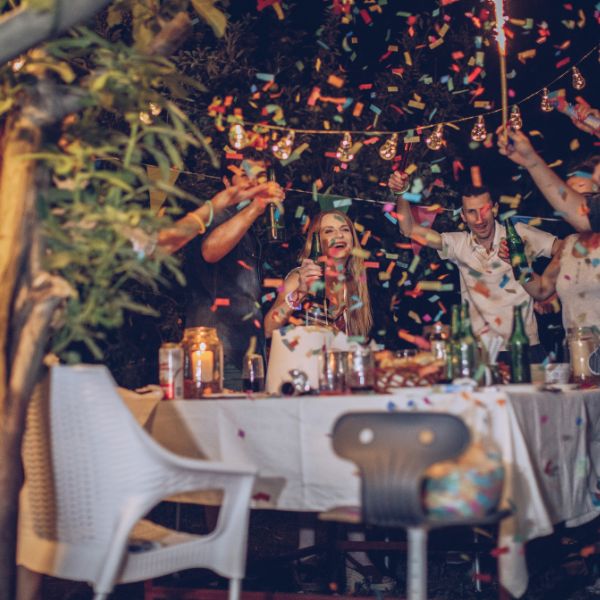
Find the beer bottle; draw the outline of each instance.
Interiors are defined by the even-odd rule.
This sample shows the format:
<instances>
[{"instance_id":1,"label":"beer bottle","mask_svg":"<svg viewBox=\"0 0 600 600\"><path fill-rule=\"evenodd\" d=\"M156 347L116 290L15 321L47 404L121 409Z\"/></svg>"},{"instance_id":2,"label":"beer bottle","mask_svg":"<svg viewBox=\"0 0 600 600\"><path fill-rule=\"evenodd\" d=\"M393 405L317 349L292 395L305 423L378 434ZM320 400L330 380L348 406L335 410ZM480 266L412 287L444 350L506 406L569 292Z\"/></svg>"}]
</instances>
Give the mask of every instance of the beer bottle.
<instances>
[{"instance_id":1,"label":"beer bottle","mask_svg":"<svg viewBox=\"0 0 600 600\"><path fill-rule=\"evenodd\" d=\"M511 383L531 383L529 347L529 340L525 332L522 316L521 304L513 307L513 326L511 335L509 339L509 349L511 364Z\"/></svg>"},{"instance_id":2,"label":"beer bottle","mask_svg":"<svg viewBox=\"0 0 600 600\"><path fill-rule=\"evenodd\" d=\"M306 313L306 324L327 324L327 313L326 298L325 279L323 274L321 279L312 283L308 296L309 306ZM320 235L318 231L313 232L309 259L319 265L325 271L325 265L322 260L323 253L321 246Z\"/></svg>"},{"instance_id":3,"label":"beer bottle","mask_svg":"<svg viewBox=\"0 0 600 600\"><path fill-rule=\"evenodd\" d=\"M506 232L506 236L509 252L510 261L515 279L521 283L526 283L531 280L531 269L526 255L524 242L518 233L511 219L507 218L505 221Z\"/></svg>"},{"instance_id":4,"label":"beer bottle","mask_svg":"<svg viewBox=\"0 0 600 600\"><path fill-rule=\"evenodd\" d=\"M458 373L459 342L461 329L460 318L460 305L457 304L452 306L451 313L451 332L447 351L445 379L451 382L454 378L459 376Z\"/></svg>"},{"instance_id":5,"label":"beer bottle","mask_svg":"<svg viewBox=\"0 0 600 600\"><path fill-rule=\"evenodd\" d=\"M283 214L279 206L274 202L270 202L268 206L267 219L266 223L268 235L268 241L274 243L280 243L285 241L285 226L283 220ZM274 168L269 169L268 180L273 182L276 181Z\"/></svg>"},{"instance_id":6,"label":"beer bottle","mask_svg":"<svg viewBox=\"0 0 600 600\"><path fill-rule=\"evenodd\" d=\"M477 345L475 337L472 331L469 310L468 302L464 301L461 306L461 312L460 316L461 324L461 330L458 345L458 373L455 373L455 377L474 377L477 367Z\"/></svg>"}]
</instances>

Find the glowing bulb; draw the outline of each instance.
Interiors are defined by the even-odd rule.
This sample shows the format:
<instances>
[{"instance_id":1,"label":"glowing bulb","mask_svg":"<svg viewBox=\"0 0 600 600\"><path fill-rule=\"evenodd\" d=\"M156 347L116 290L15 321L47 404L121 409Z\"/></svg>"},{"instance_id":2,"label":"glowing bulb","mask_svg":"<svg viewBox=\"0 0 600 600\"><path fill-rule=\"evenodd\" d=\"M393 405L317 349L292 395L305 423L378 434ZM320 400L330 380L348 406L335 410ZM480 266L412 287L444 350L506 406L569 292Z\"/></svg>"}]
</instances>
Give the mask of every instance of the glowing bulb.
<instances>
[{"instance_id":1,"label":"glowing bulb","mask_svg":"<svg viewBox=\"0 0 600 600\"><path fill-rule=\"evenodd\" d=\"M393 133L391 137L385 141L383 145L380 147L379 152L380 157L384 160L393 160L396 155L398 142L398 133Z\"/></svg>"},{"instance_id":2,"label":"glowing bulb","mask_svg":"<svg viewBox=\"0 0 600 600\"><path fill-rule=\"evenodd\" d=\"M13 72L17 72L21 70L25 64L26 60L25 56L22 56L15 59L10 63L12 68Z\"/></svg>"},{"instance_id":3,"label":"glowing bulb","mask_svg":"<svg viewBox=\"0 0 600 600\"><path fill-rule=\"evenodd\" d=\"M439 150L443 147L444 143L443 132L443 125L439 124L431 134L424 140L428 148L435 151Z\"/></svg>"},{"instance_id":4,"label":"glowing bulb","mask_svg":"<svg viewBox=\"0 0 600 600\"><path fill-rule=\"evenodd\" d=\"M585 79L577 67L572 67L572 85L575 90L579 91L585 88L586 84L586 80Z\"/></svg>"},{"instance_id":5,"label":"glowing bulb","mask_svg":"<svg viewBox=\"0 0 600 600\"><path fill-rule=\"evenodd\" d=\"M541 100L540 107L543 112L551 112L555 109L550 101L548 94L548 89L544 88L542 92L542 96Z\"/></svg>"},{"instance_id":6,"label":"glowing bulb","mask_svg":"<svg viewBox=\"0 0 600 600\"><path fill-rule=\"evenodd\" d=\"M161 113L162 109L158 104L151 102L149 102L149 110L152 116L157 116Z\"/></svg>"},{"instance_id":7,"label":"glowing bulb","mask_svg":"<svg viewBox=\"0 0 600 600\"><path fill-rule=\"evenodd\" d=\"M353 160L354 156L350 151L352 147L352 141L351 136L348 132L344 133L344 134L336 153L336 157L339 161L343 163L347 163Z\"/></svg>"},{"instance_id":8,"label":"glowing bulb","mask_svg":"<svg viewBox=\"0 0 600 600\"><path fill-rule=\"evenodd\" d=\"M476 142L483 142L487 137L487 131L485 125L484 119L481 114L478 118L471 131L471 139Z\"/></svg>"},{"instance_id":9,"label":"glowing bulb","mask_svg":"<svg viewBox=\"0 0 600 600\"><path fill-rule=\"evenodd\" d=\"M248 136L243 126L239 123L233 123L230 128L228 138L229 136L229 142L232 147L237 150L240 150L246 147L249 143Z\"/></svg>"},{"instance_id":10,"label":"glowing bulb","mask_svg":"<svg viewBox=\"0 0 600 600\"><path fill-rule=\"evenodd\" d=\"M139 119L143 124L147 125L151 125L152 123L152 119L151 115L147 112L140 112L139 115Z\"/></svg>"},{"instance_id":11,"label":"glowing bulb","mask_svg":"<svg viewBox=\"0 0 600 600\"><path fill-rule=\"evenodd\" d=\"M520 111L518 105L513 105L511 109L511 113L509 118L508 125L513 131L518 131L522 129L523 123Z\"/></svg>"},{"instance_id":12,"label":"glowing bulb","mask_svg":"<svg viewBox=\"0 0 600 600\"><path fill-rule=\"evenodd\" d=\"M293 149L293 145L295 137L295 132L291 129L287 134L277 139L271 148L273 153L275 157L281 160L287 160L291 154Z\"/></svg>"}]
</instances>

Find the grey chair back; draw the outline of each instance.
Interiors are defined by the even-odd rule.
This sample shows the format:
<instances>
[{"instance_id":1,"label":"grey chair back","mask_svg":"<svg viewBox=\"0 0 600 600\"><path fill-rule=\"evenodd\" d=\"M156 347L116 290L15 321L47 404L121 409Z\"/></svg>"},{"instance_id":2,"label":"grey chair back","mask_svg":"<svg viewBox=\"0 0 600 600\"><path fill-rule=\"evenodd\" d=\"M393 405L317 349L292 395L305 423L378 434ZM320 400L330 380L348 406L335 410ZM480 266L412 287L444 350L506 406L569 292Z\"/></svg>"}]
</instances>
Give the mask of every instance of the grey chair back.
<instances>
[{"instance_id":1,"label":"grey chair back","mask_svg":"<svg viewBox=\"0 0 600 600\"><path fill-rule=\"evenodd\" d=\"M424 473L429 466L438 462L455 458L464 451L470 440L469 429L459 417L450 414L429 412L373 412L369 413L348 413L338 418L333 431L333 448L339 456L353 461L360 469L363 519L365 523L385 527L409 527L423 525L427 519L422 502Z\"/></svg>"}]
</instances>

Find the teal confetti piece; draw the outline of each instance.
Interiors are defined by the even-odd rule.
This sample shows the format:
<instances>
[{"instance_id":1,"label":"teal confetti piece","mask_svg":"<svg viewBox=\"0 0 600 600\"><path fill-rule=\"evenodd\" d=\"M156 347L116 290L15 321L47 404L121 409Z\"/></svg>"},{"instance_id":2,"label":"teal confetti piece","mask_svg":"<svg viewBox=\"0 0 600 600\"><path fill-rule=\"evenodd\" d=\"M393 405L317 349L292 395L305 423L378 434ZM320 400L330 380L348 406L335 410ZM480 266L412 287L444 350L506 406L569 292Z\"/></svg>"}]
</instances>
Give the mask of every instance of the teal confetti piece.
<instances>
[{"instance_id":1,"label":"teal confetti piece","mask_svg":"<svg viewBox=\"0 0 600 600\"><path fill-rule=\"evenodd\" d=\"M386 212L384 214L385 216L392 224L397 225L398 222L396 218L393 217L390 213Z\"/></svg>"},{"instance_id":2,"label":"teal confetti piece","mask_svg":"<svg viewBox=\"0 0 600 600\"><path fill-rule=\"evenodd\" d=\"M377 115L380 115L382 111L379 107L373 104L370 104L369 109Z\"/></svg>"},{"instance_id":3,"label":"teal confetti piece","mask_svg":"<svg viewBox=\"0 0 600 600\"><path fill-rule=\"evenodd\" d=\"M275 75L274 74L264 73L257 73L256 76L257 79L268 82L270 81L274 81L275 77Z\"/></svg>"},{"instance_id":4,"label":"teal confetti piece","mask_svg":"<svg viewBox=\"0 0 600 600\"><path fill-rule=\"evenodd\" d=\"M408 192L402 195L403 199L404 199L410 202L420 202L422 198L422 194L412 193L413 192Z\"/></svg>"},{"instance_id":5,"label":"teal confetti piece","mask_svg":"<svg viewBox=\"0 0 600 600\"><path fill-rule=\"evenodd\" d=\"M349 206L353 205L352 204L352 200L349 198L344 198L342 199L337 199L333 200L333 205L335 208L339 208Z\"/></svg>"}]
</instances>

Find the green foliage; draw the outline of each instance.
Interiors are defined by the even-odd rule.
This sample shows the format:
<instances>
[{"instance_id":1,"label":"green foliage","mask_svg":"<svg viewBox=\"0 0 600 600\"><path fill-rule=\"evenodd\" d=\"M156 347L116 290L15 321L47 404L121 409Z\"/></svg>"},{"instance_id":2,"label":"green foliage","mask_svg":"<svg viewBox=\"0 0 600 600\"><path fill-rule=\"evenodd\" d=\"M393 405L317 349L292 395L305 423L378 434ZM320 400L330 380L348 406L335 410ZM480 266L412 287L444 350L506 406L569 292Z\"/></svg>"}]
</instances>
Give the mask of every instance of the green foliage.
<instances>
[{"instance_id":1,"label":"green foliage","mask_svg":"<svg viewBox=\"0 0 600 600\"><path fill-rule=\"evenodd\" d=\"M148 206L148 194L153 188L165 191L171 206L175 197L201 204L195 195L167 183L170 167L183 168L184 158L190 148L205 149L212 164L216 165L216 159L206 139L175 102L187 94L191 81L178 73L174 64L167 59L145 55L125 43L113 43L87 28L72 30L69 35L46 44L0 70L0 88L3 92L0 113L10 111L40 78L69 83L68 93L77 92L82 98L82 110L65 118L55 132L50 134L42 150L32 157L49 170L53 186L40 192L38 204L45 240L44 266L49 271L64 278L74 290L53 336L51 349L67 362L80 359L73 348L83 343L97 358L101 358L101 342L108 330L122 325L128 311L153 315L152 308L133 300L132 286L139 284L155 289L173 278L183 283L177 259L156 248L157 232L179 213L173 206L167 210L167 217L158 217ZM162 178L155 182L147 175L146 164L159 165Z\"/></svg>"}]
</instances>

